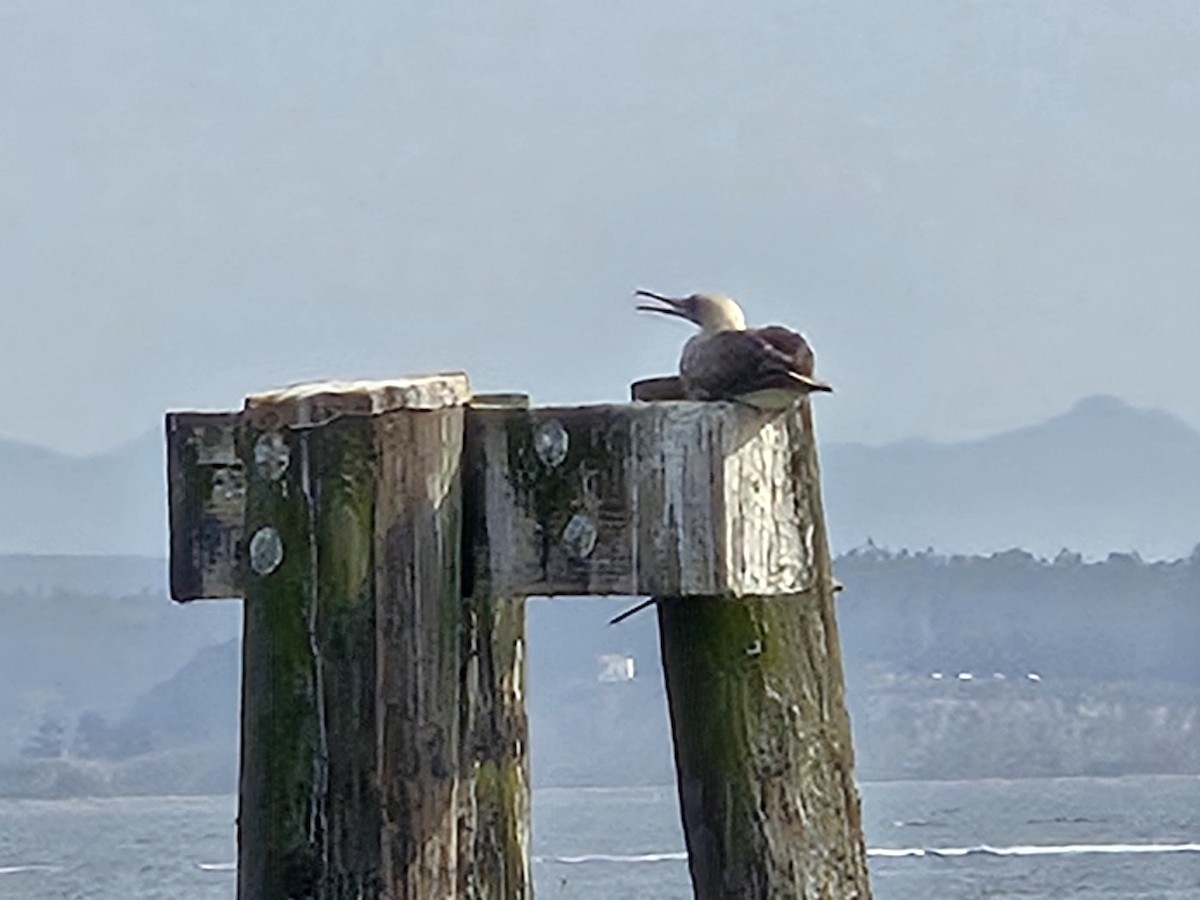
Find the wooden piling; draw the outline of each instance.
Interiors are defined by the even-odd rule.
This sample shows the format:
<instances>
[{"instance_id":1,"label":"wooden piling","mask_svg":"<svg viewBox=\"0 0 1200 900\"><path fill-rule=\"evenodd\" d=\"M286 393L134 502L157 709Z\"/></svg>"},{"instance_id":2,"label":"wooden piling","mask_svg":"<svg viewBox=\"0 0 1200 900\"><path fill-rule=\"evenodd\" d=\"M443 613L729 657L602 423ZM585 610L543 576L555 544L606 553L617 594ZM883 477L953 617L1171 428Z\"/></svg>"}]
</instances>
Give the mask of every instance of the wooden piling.
<instances>
[{"instance_id":1,"label":"wooden piling","mask_svg":"<svg viewBox=\"0 0 1200 900\"><path fill-rule=\"evenodd\" d=\"M673 736L680 806L695 896L700 900L773 898L867 900L870 894L858 796L853 778L853 754L833 600L834 586L825 527L811 408L806 400L774 422L787 434L781 456L752 455L738 475L771 487L754 505L770 510L768 522L780 534L797 534L806 558L804 591L763 596L684 596L657 598L660 644ZM634 397L671 398L668 379L633 385ZM786 576L772 586L786 589Z\"/></svg>"},{"instance_id":2,"label":"wooden piling","mask_svg":"<svg viewBox=\"0 0 1200 900\"><path fill-rule=\"evenodd\" d=\"M464 459L464 511L462 641L462 695L460 735L460 762L463 778L459 799L459 843L461 859L458 887L458 900L526 900L533 895L529 856L530 828L530 789L528 720L525 705L526 678L525 595L497 592L486 569L488 539L484 489L487 460L483 449L481 422L492 411L529 409L527 395L474 397L467 411L467 438Z\"/></svg>"},{"instance_id":3,"label":"wooden piling","mask_svg":"<svg viewBox=\"0 0 1200 900\"><path fill-rule=\"evenodd\" d=\"M846 900L870 897L848 723L843 703L836 644L820 590L805 594L767 598L683 597L658 600L662 654L674 743L680 804L693 886L697 900L779 898Z\"/></svg>"},{"instance_id":4,"label":"wooden piling","mask_svg":"<svg viewBox=\"0 0 1200 900\"><path fill-rule=\"evenodd\" d=\"M395 385L320 386L251 397L244 412L240 443L249 478L245 517L249 559L242 589L245 597L242 770L239 822L239 893L240 897L454 897L460 875L458 799L464 777L459 761L461 650L461 476L466 378L447 375L397 390Z\"/></svg>"},{"instance_id":5,"label":"wooden piling","mask_svg":"<svg viewBox=\"0 0 1200 900\"><path fill-rule=\"evenodd\" d=\"M868 898L867 882L810 408L769 415L732 404L679 402L529 409L522 399L472 398L464 375L446 375L377 383L308 385L251 397L241 413L168 415L173 597L180 601L241 595L245 603L238 897L524 899L530 896L528 732L524 706L526 595L657 595L684 826L697 898ZM641 385L656 401L674 399L678 380L657 378Z\"/></svg>"}]
</instances>

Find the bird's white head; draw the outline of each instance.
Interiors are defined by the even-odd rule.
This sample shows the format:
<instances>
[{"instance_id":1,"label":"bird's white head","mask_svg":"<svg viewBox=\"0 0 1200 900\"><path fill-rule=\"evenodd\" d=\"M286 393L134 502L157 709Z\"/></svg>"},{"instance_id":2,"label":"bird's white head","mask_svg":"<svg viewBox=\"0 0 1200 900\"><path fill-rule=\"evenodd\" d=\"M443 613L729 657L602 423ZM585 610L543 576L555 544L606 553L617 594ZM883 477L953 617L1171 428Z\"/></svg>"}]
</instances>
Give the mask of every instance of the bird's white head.
<instances>
[{"instance_id":1,"label":"bird's white head","mask_svg":"<svg viewBox=\"0 0 1200 900\"><path fill-rule=\"evenodd\" d=\"M638 289L635 295L658 300L662 305L641 304L636 308L684 318L698 325L704 334L713 334L724 331L742 331L746 329L746 322L740 306L730 297L717 293L695 293L683 298L673 298Z\"/></svg>"}]
</instances>

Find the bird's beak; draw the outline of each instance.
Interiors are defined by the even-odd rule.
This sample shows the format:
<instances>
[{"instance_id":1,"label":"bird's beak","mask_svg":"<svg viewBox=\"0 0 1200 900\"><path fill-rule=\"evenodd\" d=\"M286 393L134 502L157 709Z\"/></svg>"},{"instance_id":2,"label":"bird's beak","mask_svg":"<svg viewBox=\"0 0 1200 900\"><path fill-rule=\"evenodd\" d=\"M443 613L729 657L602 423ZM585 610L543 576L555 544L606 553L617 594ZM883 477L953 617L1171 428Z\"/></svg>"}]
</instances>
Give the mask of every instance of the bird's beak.
<instances>
[{"instance_id":1,"label":"bird's beak","mask_svg":"<svg viewBox=\"0 0 1200 900\"><path fill-rule=\"evenodd\" d=\"M664 305L638 304L636 310L649 311L680 317L689 321L693 321L691 316L683 309L683 300L664 296L652 292L639 289L635 291L635 296L647 297L655 300Z\"/></svg>"}]
</instances>

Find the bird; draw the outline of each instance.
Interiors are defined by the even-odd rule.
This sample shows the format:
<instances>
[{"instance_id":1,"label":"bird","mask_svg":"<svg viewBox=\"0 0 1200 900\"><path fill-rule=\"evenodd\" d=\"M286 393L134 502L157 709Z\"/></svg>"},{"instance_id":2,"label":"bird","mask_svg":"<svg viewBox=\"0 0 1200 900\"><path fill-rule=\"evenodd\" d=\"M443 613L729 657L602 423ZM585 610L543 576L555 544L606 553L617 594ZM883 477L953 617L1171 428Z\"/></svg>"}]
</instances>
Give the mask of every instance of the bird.
<instances>
[{"instance_id":1,"label":"bird","mask_svg":"<svg viewBox=\"0 0 1200 900\"><path fill-rule=\"evenodd\" d=\"M736 301L724 294L703 292L675 298L640 289L634 295L658 301L658 305L639 303L637 309L679 317L698 325L701 331L686 342L679 363L680 379L685 398L693 400L727 400L740 402L761 409L786 409L793 405L798 397L814 392L832 392L832 386L814 376L814 353L802 334L778 325L748 329L743 312Z\"/></svg>"}]
</instances>

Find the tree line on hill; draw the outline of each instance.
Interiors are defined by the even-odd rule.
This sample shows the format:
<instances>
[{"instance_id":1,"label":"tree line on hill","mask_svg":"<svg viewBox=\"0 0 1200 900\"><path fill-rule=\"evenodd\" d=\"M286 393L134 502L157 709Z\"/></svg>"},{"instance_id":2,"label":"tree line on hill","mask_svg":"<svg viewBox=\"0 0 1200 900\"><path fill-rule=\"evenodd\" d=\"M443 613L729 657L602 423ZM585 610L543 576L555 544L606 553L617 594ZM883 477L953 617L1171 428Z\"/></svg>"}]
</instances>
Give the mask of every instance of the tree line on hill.
<instances>
[{"instance_id":1,"label":"tree line on hill","mask_svg":"<svg viewBox=\"0 0 1200 900\"><path fill-rule=\"evenodd\" d=\"M1200 708L1200 548L1184 559L1152 563L1126 553L1091 562L1066 551L1046 560L1017 549L984 557L888 550L869 543L835 559L835 574L845 586L836 603L860 771L870 777L949 777L1200 770L1200 757L1188 749L1187 726ZM190 777L199 789L231 789L236 763L239 651L234 618L211 606L180 610L161 597L144 593L118 600L27 593L23 588L0 598L21 628L0 633L0 652L31 664L12 676L29 711L5 754L14 762L0 773L0 793L34 793L174 790ZM606 621L629 601L594 599L535 601L528 606L529 707L535 780L542 784L663 782L673 777L654 614L645 612L613 628ZM109 699L121 690L110 663L116 658L141 680L126 687L124 703L95 704L86 689L105 678ZM137 660L147 653L191 660L168 678L147 682L156 665ZM633 659L633 680L615 682L602 676L604 659ZM75 625L86 625L81 644L66 642L47 666L45 648ZM209 643L196 650L199 624Z\"/></svg>"}]
</instances>

